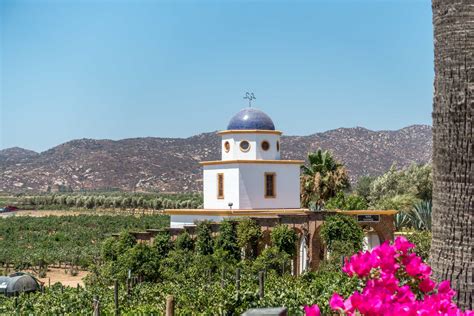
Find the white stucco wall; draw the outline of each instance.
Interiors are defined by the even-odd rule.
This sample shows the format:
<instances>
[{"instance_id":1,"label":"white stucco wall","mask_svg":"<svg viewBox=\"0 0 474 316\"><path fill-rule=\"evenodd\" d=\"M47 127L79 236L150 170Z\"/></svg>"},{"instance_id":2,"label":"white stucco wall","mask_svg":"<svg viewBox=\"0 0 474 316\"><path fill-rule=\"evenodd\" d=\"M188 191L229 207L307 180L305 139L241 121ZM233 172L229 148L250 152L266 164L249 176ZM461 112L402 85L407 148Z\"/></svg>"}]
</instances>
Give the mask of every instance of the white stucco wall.
<instances>
[{"instance_id":1,"label":"white stucco wall","mask_svg":"<svg viewBox=\"0 0 474 316\"><path fill-rule=\"evenodd\" d=\"M171 215L170 218L170 227L173 228L183 228L183 226L188 225L192 225L199 221L207 220L213 222L221 222L224 218L224 216L219 216L197 215Z\"/></svg>"},{"instance_id":2,"label":"white stucco wall","mask_svg":"<svg viewBox=\"0 0 474 316\"><path fill-rule=\"evenodd\" d=\"M296 164L254 163L236 163L234 164L210 165L204 166L203 178L204 182L204 209L229 209L228 203L233 202L233 209L300 208L300 185L299 180L300 170L300 166ZM275 182L276 198L265 198L265 180L264 176L268 171L276 174ZM218 199L217 194L217 173L224 173L224 199Z\"/></svg>"},{"instance_id":3,"label":"white stucco wall","mask_svg":"<svg viewBox=\"0 0 474 316\"><path fill-rule=\"evenodd\" d=\"M277 147L276 143L280 141L280 135L269 133L270 134L252 133L238 133L234 134L223 134L222 137L221 147L222 155L222 160L252 160L256 159L273 160L280 160L280 151L277 151ZM247 140L250 144L250 149L246 152L240 151L240 141ZM265 151L261 149L261 144L264 140L268 141L270 145L269 150ZM226 153L224 145L227 140L230 144L230 151Z\"/></svg>"},{"instance_id":4,"label":"white stucco wall","mask_svg":"<svg viewBox=\"0 0 474 316\"><path fill-rule=\"evenodd\" d=\"M245 209L292 208L300 208L300 165L294 164L240 164L239 169L239 209ZM268 172L272 172L276 174L275 183L276 198L265 198L265 180L264 175Z\"/></svg>"},{"instance_id":5,"label":"white stucco wall","mask_svg":"<svg viewBox=\"0 0 474 316\"><path fill-rule=\"evenodd\" d=\"M204 186L203 190L204 206L205 209L229 209L228 203L233 202L233 209L239 209L239 172L237 164L224 164L222 165L212 165L204 166L203 175L203 180ZM218 199L217 194L217 173L224 173L224 199Z\"/></svg>"}]
</instances>

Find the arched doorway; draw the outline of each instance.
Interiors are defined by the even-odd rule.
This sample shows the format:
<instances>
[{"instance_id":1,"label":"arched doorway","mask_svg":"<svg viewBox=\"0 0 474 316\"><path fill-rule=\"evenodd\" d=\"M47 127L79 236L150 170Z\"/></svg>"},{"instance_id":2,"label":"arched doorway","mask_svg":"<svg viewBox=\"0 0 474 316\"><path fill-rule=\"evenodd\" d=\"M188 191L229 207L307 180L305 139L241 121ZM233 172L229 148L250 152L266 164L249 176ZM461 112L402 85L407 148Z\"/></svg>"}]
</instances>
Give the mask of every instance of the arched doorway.
<instances>
[{"instance_id":1,"label":"arched doorway","mask_svg":"<svg viewBox=\"0 0 474 316\"><path fill-rule=\"evenodd\" d=\"M298 270L300 275L301 274L305 272L308 268L308 251L307 240L306 235L304 235L300 238L299 251L299 270Z\"/></svg>"},{"instance_id":2,"label":"arched doorway","mask_svg":"<svg viewBox=\"0 0 474 316\"><path fill-rule=\"evenodd\" d=\"M371 250L376 247L380 245L381 241L381 240L378 233L371 227L366 227L364 228L363 249L364 251Z\"/></svg>"}]
</instances>

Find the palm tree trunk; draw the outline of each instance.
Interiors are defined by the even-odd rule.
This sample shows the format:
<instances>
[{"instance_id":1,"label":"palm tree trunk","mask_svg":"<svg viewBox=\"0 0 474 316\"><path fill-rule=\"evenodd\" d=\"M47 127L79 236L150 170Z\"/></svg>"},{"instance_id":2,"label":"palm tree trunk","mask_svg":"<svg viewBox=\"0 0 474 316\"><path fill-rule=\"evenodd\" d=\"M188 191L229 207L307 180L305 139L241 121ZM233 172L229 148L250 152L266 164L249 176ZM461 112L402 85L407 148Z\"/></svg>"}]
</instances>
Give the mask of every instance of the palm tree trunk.
<instances>
[{"instance_id":1,"label":"palm tree trunk","mask_svg":"<svg viewBox=\"0 0 474 316\"><path fill-rule=\"evenodd\" d=\"M474 249L474 138L473 132L474 126L474 0L432 0L434 35L435 76L434 87L433 134L433 174L434 178L433 197L433 236L431 252L431 262L436 280L449 279L457 293L455 298L461 308L473 309L474 277L473 257Z\"/></svg>"}]
</instances>

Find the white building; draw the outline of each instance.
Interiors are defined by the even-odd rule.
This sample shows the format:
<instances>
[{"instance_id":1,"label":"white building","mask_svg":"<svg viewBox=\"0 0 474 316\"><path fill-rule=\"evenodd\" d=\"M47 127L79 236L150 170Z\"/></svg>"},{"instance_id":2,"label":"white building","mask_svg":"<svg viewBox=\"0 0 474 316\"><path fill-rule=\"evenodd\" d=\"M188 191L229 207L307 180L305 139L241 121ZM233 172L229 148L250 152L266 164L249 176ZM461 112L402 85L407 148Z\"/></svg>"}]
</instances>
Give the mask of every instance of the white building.
<instances>
[{"instance_id":1,"label":"white building","mask_svg":"<svg viewBox=\"0 0 474 316\"><path fill-rule=\"evenodd\" d=\"M300 208L300 166L305 162L301 160L280 160L280 137L282 132L276 130L271 118L263 112L257 109L248 107L242 110L232 117L226 130L217 133L221 136L221 143L222 159L217 161L209 161L201 162L203 169L203 187L205 216L202 212L183 211L182 215L171 215L171 227L181 227L187 224L193 224L194 221L206 219L220 221L231 211L236 214L244 210L252 210L256 212L273 211Z\"/></svg>"}]
</instances>

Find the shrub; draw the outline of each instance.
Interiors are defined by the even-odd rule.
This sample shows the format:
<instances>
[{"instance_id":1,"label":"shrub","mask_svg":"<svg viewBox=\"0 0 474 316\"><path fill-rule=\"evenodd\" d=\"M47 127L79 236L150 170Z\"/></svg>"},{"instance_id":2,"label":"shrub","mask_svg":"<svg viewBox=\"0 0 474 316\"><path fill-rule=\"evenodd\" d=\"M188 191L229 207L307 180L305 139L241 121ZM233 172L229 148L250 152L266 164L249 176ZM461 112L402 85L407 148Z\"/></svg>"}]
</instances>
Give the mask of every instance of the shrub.
<instances>
[{"instance_id":1,"label":"shrub","mask_svg":"<svg viewBox=\"0 0 474 316\"><path fill-rule=\"evenodd\" d=\"M212 254L213 250L213 245L212 234L209 221L201 221L197 223L196 230L196 250L198 254L205 255Z\"/></svg>"},{"instance_id":2,"label":"shrub","mask_svg":"<svg viewBox=\"0 0 474 316\"><path fill-rule=\"evenodd\" d=\"M340 215L339 214L327 217L325 221L322 225L320 234L327 247L329 251L333 251L333 245L334 241L340 241L350 243L355 251L358 251L362 249L362 243L364 235L362 228L358 224L356 220L352 216Z\"/></svg>"},{"instance_id":3,"label":"shrub","mask_svg":"<svg viewBox=\"0 0 474 316\"><path fill-rule=\"evenodd\" d=\"M256 252L255 250L258 244L259 240L262 236L261 228L257 224L255 221L249 218L244 218L238 222L237 229L237 243L240 248L243 249L245 259L249 259L254 258Z\"/></svg>"},{"instance_id":4,"label":"shrub","mask_svg":"<svg viewBox=\"0 0 474 316\"><path fill-rule=\"evenodd\" d=\"M118 254L118 255L123 253L134 246L136 243L136 239L131 233L127 231L124 231L120 233L118 240L116 244L116 254Z\"/></svg>"},{"instance_id":5,"label":"shrub","mask_svg":"<svg viewBox=\"0 0 474 316\"><path fill-rule=\"evenodd\" d=\"M291 272L290 260L291 258L289 254L283 251L280 251L277 247L273 246L265 249L262 252L256 259L253 264L253 269L256 271L261 271L274 270L280 274L287 272Z\"/></svg>"},{"instance_id":6,"label":"shrub","mask_svg":"<svg viewBox=\"0 0 474 316\"><path fill-rule=\"evenodd\" d=\"M419 256L426 262L428 262L430 253L432 235L431 231L426 231L413 230L406 232L405 237L411 242L416 245L414 252Z\"/></svg>"},{"instance_id":7,"label":"shrub","mask_svg":"<svg viewBox=\"0 0 474 316\"><path fill-rule=\"evenodd\" d=\"M220 230L219 234L216 239L216 248L221 249L226 252L232 258L236 259L236 260L240 259L240 250L237 244L236 228L234 222L229 220L223 220L220 225Z\"/></svg>"},{"instance_id":8,"label":"shrub","mask_svg":"<svg viewBox=\"0 0 474 316\"><path fill-rule=\"evenodd\" d=\"M120 275L125 275L129 268L133 275L139 276L145 281L155 281L159 279L160 261L161 257L156 248L147 245L143 243L138 243L132 248L128 250L123 254L119 256L118 261L118 266L120 267L121 271Z\"/></svg>"},{"instance_id":9,"label":"shrub","mask_svg":"<svg viewBox=\"0 0 474 316\"><path fill-rule=\"evenodd\" d=\"M156 250L158 255L163 258L167 256L172 247L172 243L171 243L169 234L167 233L160 233L155 236L154 243L154 247Z\"/></svg>"},{"instance_id":10,"label":"shrub","mask_svg":"<svg viewBox=\"0 0 474 316\"><path fill-rule=\"evenodd\" d=\"M187 231L186 231L177 236L177 237L175 241L175 248L178 250L192 251L194 248L194 241L191 237Z\"/></svg>"},{"instance_id":11,"label":"shrub","mask_svg":"<svg viewBox=\"0 0 474 316\"><path fill-rule=\"evenodd\" d=\"M296 243L298 238L296 232L287 226L285 225L277 225L271 232L271 240L272 244L278 251L283 252L287 254L292 258L296 253Z\"/></svg>"},{"instance_id":12,"label":"shrub","mask_svg":"<svg viewBox=\"0 0 474 316\"><path fill-rule=\"evenodd\" d=\"M106 239L105 239L101 247L101 254L102 258L106 261L112 261L117 259L117 246L116 248L117 241L114 237L110 237Z\"/></svg>"},{"instance_id":13,"label":"shrub","mask_svg":"<svg viewBox=\"0 0 474 316\"><path fill-rule=\"evenodd\" d=\"M332 249L328 258L323 261L320 266L318 270L325 271L331 271L338 272L342 267L344 258L347 258L351 256L356 252L353 244L345 241L336 240L332 242Z\"/></svg>"}]
</instances>

